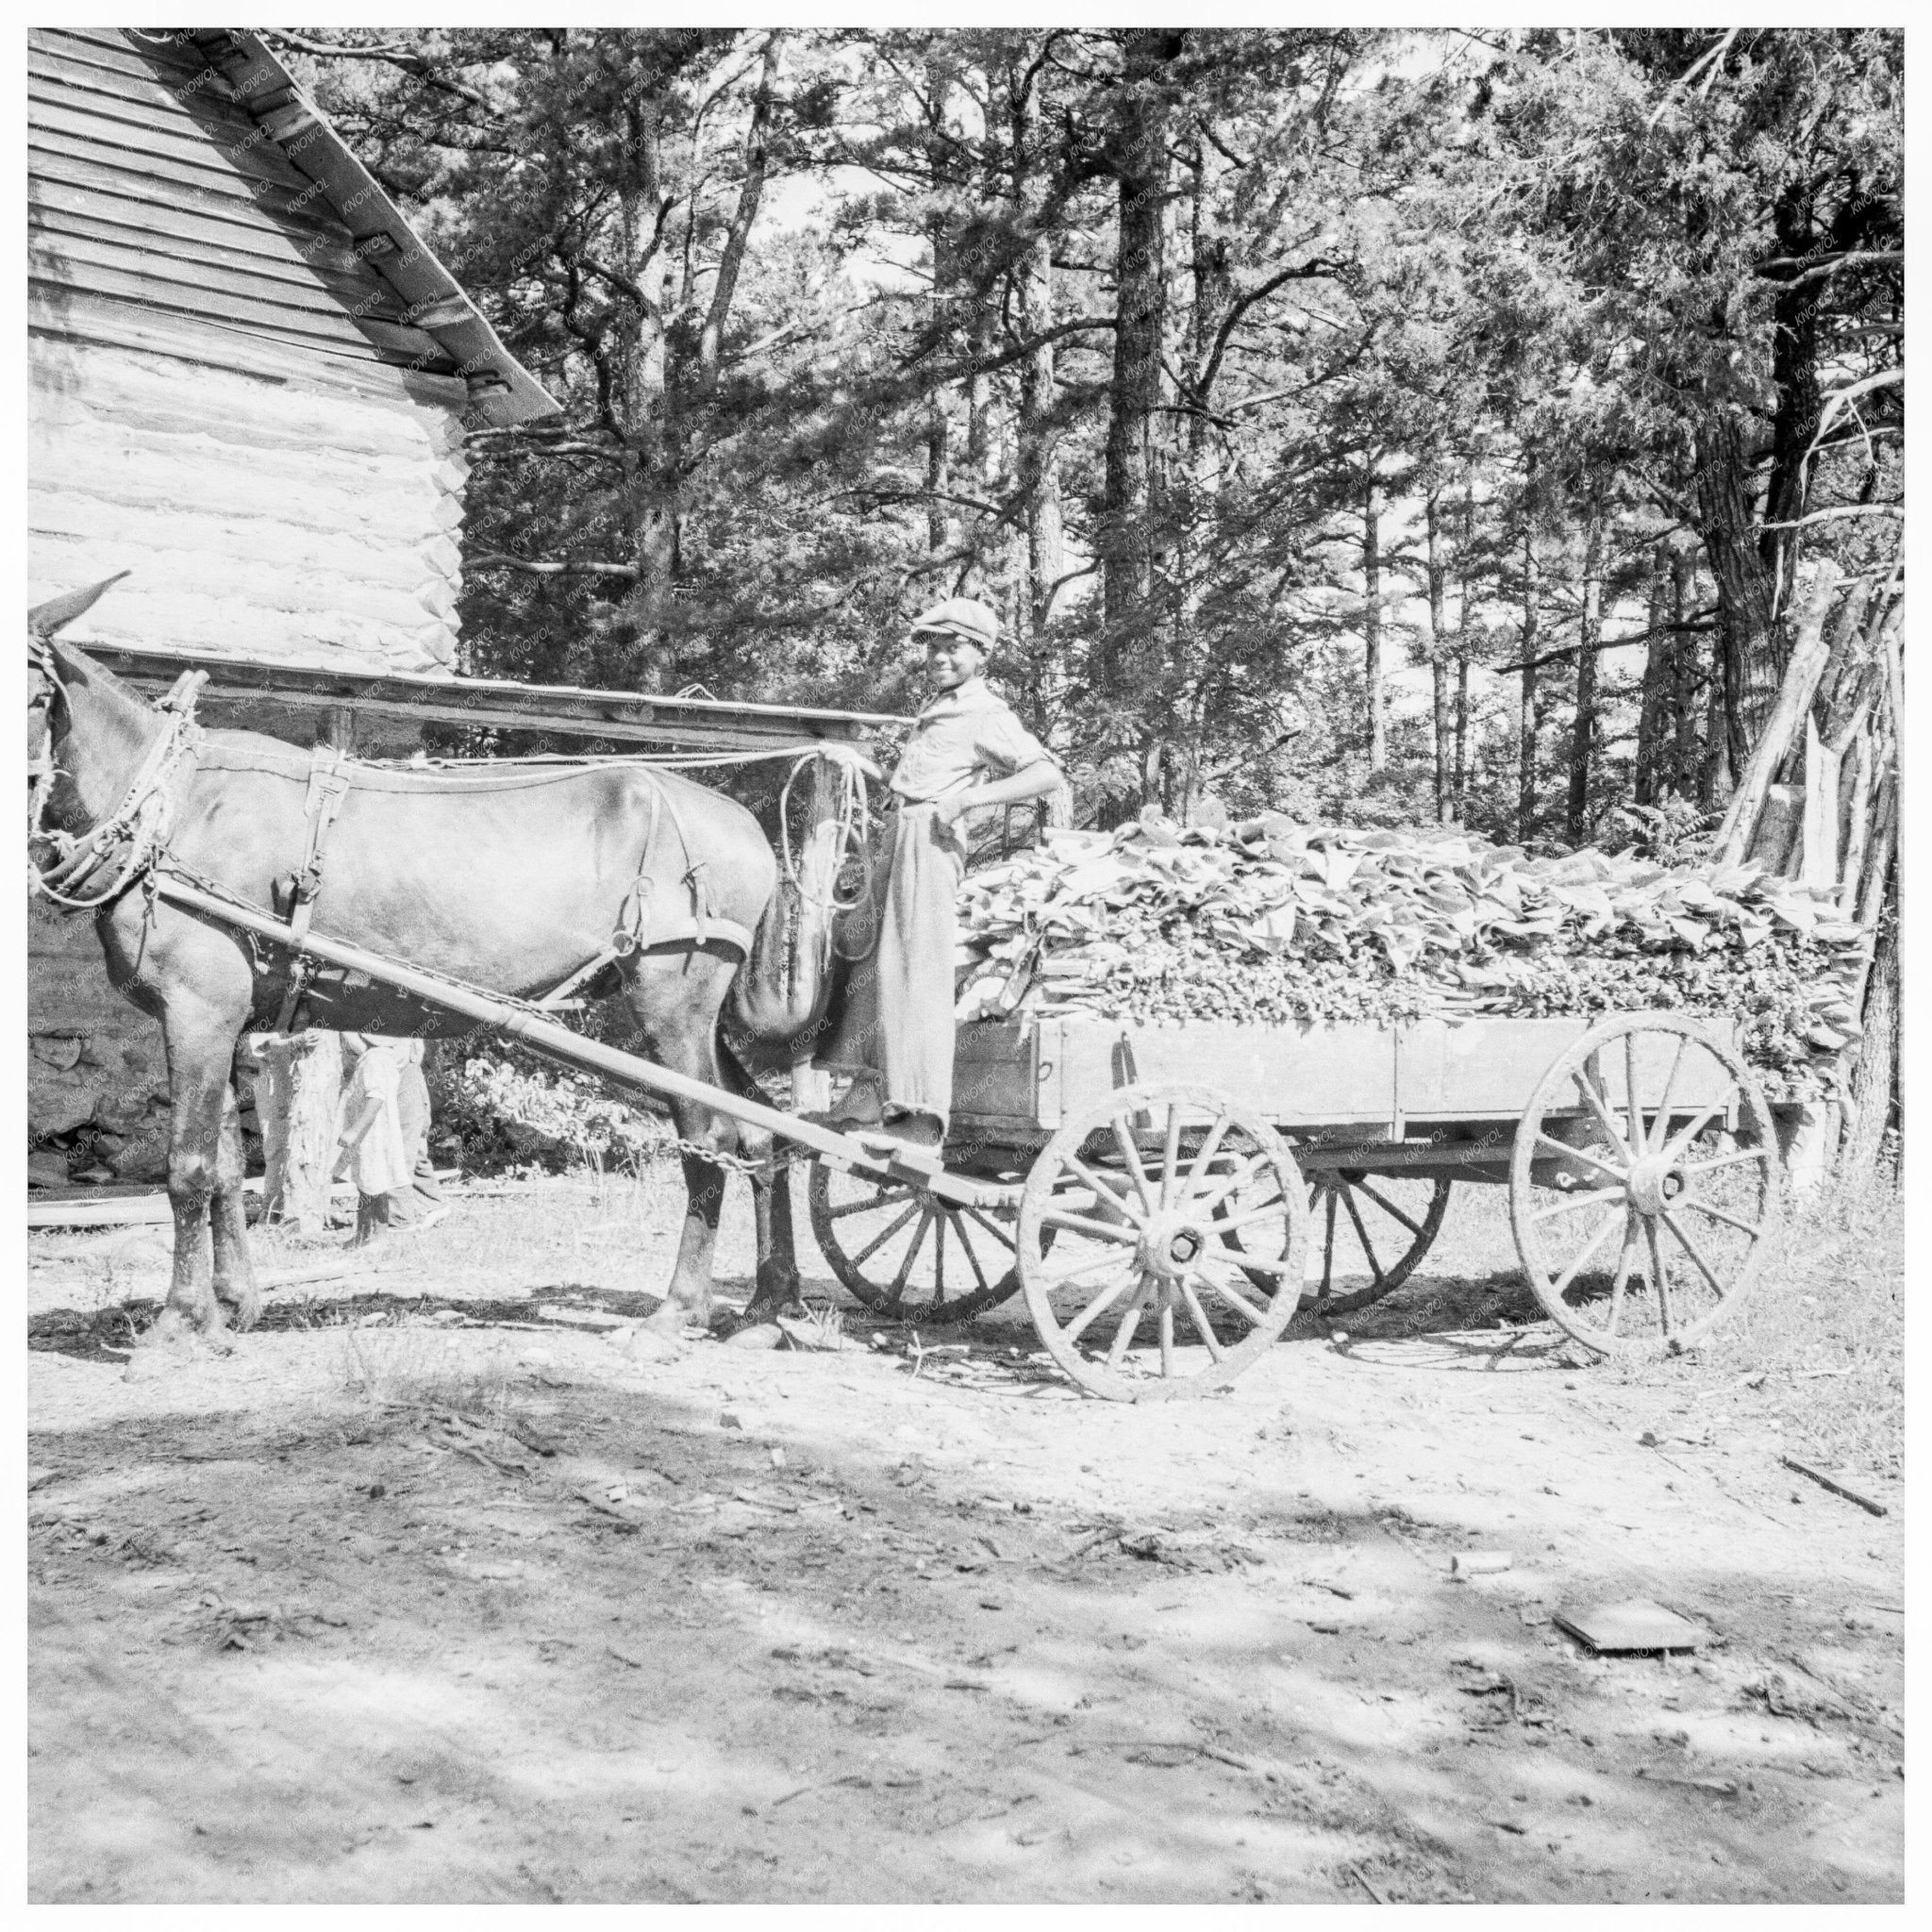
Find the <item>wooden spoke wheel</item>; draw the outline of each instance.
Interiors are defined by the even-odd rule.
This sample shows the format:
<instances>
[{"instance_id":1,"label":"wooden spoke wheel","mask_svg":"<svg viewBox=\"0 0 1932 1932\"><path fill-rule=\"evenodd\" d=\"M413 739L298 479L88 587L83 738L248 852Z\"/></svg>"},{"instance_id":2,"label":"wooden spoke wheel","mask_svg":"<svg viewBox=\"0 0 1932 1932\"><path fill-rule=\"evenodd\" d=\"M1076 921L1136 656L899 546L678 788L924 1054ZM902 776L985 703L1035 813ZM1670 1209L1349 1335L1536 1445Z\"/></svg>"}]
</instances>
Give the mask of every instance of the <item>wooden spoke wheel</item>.
<instances>
[{"instance_id":1,"label":"wooden spoke wheel","mask_svg":"<svg viewBox=\"0 0 1932 1932\"><path fill-rule=\"evenodd\" d=\"M835 1275L861 1303L887 1318L938 1324L965 1321L1012 1295L1021 1286L1014 1263L1014 1224L984 1210L957 1206L904 1183L842 1173L815 1160L810 1168L807 1200L813 1232Z\"/></svg>"},{"instance_id":2,"label":"wooden spoke wheel","mask_svg":"<svg viewBox=\"0 0 1932 1932\"><path fill-rule=\"evenodd\" d=\"M1439 1234L1454 1185L1449 1178L1374 1174L1347 1168L1318 1173L1311 1182L1312 1236L1322 1272L1305 1290L1305 1307L1317 1314L1337 1317L1371 1305L1402 1285L1427 1253Z\"/></svg>"},{"instance_id":3,"label":"wooden spoke wheel","mask_svg":"<svg viewBox=\"0 0 1932 1932\"><path fill-rule=\"evenodd\" d=\"M1024 1190L1018 1227L1019 1274L1037 1331L1052 1357L1081 1388L1112 1400L1149 1401L1198 1396L1230 1382L1272 1345L1290 1324L1302 1293L1307 1224L1307 1189L1289 1146L1265 1120L1211 1089L1182 1084L1123 1088L1065 1124L1038 1157Z\"/></svg>"},{"instance_id":4,"label":"wooden spoke wheel","mask_svg":"<svg viewBox=\"0 0 1932 1932\"><path fill-rule=\"evenodd\" d=\"M1600 1354L1632 1356L1674 1352L1700 1341L1743 1303L1776 1240L1784 1212L1782 1168L1772 1116L1755 1077L1732 1048L1695 1020L1670 1015L1612 1018L1591 1029L1552 1066L1529 1101L1519 1129L1511 1166L1510 1211L1518 1250L1530 1283L1546 1312L1572 1337Z\"/></svg>"},{"instance_id":5,"label":"wooden spoke wheel","mask_svg":"<svg viewBox=\"0 0 1932 1932\"><path fill-rule=\"evenodd\" d=\"M1348 1313L1374 1303L1403 1284L1431 1247L1440 1230L1453 1185L1447 1177L1371 1176L1358 1170L1319 1171L1310 1183L1311 1241L1321 1267L1303 1289L1303 1308L1328 1318ZM1239 1235L1223 1230L1222 1242L1237 1253L1243 1252ZM1251 1275L1257 1287L1272 1288L1269 1278Z\"/></svg>"}]
</instances>

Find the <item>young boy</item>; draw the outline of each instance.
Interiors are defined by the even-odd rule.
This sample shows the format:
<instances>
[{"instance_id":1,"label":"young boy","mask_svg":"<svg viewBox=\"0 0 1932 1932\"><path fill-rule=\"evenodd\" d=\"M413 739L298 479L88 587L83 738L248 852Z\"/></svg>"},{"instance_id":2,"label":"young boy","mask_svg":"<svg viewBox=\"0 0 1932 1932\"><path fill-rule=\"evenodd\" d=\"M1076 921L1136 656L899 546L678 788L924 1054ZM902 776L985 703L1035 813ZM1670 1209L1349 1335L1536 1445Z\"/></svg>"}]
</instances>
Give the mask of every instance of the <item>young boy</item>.
<instances>
[{"instance_id":1,"label":"young boy","mask_svg":"<svg viewBox=\"0 0 1932 1932\"><path fill-rule=\"evenodd\" d=\"M925 648L928 675L938 693L921 713L891 781L891 801L873 877L870 924L877 942L854 967L835 1037L821 1058L826 1066L855 1074L852 1089L828 1119L840 1126L873 1126L910 1145L936 1149L943 1142L950 1114L954 1053L956 896L964 873L966 843L960 821L967 812L1046 795L1064 782L1055 759L984 681L981 672L1000 629L995 613L975 600L952 597L925 611L912 626L911 641Z\"/></svg>"}]
</instances>

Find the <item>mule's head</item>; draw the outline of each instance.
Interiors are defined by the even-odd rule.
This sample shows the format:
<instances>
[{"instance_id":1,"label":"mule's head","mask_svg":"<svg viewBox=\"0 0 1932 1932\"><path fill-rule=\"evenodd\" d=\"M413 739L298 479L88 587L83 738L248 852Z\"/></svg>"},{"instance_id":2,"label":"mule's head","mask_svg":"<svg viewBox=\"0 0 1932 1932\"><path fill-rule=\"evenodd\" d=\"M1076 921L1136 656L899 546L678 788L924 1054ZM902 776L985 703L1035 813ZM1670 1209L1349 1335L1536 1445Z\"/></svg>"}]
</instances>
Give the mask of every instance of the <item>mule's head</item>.
<instances>
[{"instance_id":1,"label":"mule's head","mask_svg":"<svg viewBox=\"0 0 1932 1932\"><path fill-rule=\"evenodd\" d=\"M42 798L54 776L57 739L66 724L60 714L65 690L59 655L52 641L58 631L91 608L107 590L127 573L124 572L84 590L68 592L28 610L27 765L30 807L39 796Z\"/></svg>"}]
</instances>

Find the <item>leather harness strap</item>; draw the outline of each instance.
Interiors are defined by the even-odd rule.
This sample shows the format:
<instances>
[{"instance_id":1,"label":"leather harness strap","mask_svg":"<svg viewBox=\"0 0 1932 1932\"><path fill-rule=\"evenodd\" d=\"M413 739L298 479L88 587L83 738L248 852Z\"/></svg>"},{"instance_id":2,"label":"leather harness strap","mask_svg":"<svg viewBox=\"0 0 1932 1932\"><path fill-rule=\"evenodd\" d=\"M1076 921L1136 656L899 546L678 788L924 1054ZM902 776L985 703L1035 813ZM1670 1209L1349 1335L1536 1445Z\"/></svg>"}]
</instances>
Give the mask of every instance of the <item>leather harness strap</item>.
<instances>
[{"instance_id":1,"label":"leather harness strap","mask_svg":"<svg viewBox=\"0 0 1932 1932\"><path fill-rule=\"evenodd\" d=\"M654 884L649 868L661 813L669 819L689 864L681 878L692 894L689 936L695 946L703 947L708 939L721 939L749 958L755 936L741 923L718 915L713 909L708 882L703 877L708 861L694 858L674 799L655 781L650 788L650 806L636 874L624 899L609 943L534 1004L554 1008L613 962L659 947L682 942L688 935L683 921L668 924L652 918L651 905Z\"/></svg>"},{"instance_id":2,"label":"leather harness strap","mask_svg":"<svg viewBox=\"0 0 1932 1932\"><path fill-rule=\"evenodd\" d=\"M280 1034L290 1031L295 1009L313 972L302 948L321 885L326 839L352 783L342 767L347 755L341 748L318 742L312 749L305 806L306 830L302 867L291 878L288 937L297 955L274 1029Z\"/></svg>"}]
</instances>

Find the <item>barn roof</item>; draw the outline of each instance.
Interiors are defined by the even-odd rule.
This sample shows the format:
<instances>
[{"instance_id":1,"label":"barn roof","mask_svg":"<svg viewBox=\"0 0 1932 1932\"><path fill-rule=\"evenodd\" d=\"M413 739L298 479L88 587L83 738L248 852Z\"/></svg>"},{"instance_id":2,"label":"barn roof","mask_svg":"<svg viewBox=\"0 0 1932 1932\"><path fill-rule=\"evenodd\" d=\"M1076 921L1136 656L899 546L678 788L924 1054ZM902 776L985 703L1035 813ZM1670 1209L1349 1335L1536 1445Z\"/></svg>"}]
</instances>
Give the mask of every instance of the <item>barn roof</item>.
<instances>
[{"instance_id":1,"label":"barn roof","mask_svg":"<svg viewBox=\"0 0 1932 1932\"><path fill-rule=\"evenodd\" d=\"M373 361L452 394L475 422L504 425L556 413L558 405L508 350L478 308L258 35L242 29L114 29L58 26L28 30L29 325L35 332L157 350L284 378L294 373L349 382Z\"/></svg>"},{"instance_id":2,"label":"barn roof","mask_svg":"<svg viewBox=\"0 0 1932 1932\"><path fill-rule=\"evenodd\" d=\"M186 30L195 47L226 82L255 123L297 169L312 180L351 230L357 251L402 300L407 320L434 338L467 381L475 408L491 424L511 424L559 412L559 404L507 350L481 310L437 258L278 58L252 31L224 28Z\"/></svg>"}]
</instances>

